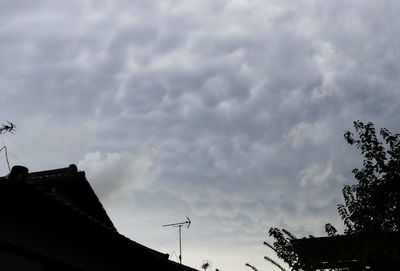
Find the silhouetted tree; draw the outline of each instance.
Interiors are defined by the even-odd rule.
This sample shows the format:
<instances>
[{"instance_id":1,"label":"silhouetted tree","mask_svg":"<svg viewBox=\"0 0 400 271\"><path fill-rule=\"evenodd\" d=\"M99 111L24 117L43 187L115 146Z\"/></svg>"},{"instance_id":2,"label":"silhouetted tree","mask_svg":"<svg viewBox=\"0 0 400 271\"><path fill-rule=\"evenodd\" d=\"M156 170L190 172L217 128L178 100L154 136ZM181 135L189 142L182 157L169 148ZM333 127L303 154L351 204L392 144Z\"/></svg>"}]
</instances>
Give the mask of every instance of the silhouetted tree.
<instances>
[{"instance_id":1,"label":"silhouetted tree","mask_svg":"<svg viewBox=\"0 0 400 271\"><path fill-rule=\"evenodd\" d=\"M400 228L400 134L395 134L391 132L386 128L382 128L379 133L382 140L379 139L373 124L370 122L366 124L360 121L355 121L354 124L356 135L348 131L344 134L345 139L350 145L354 145L361 153L364 158L362 168L353 170L354 177L358 181L352 185L345 185L343 189L344 203L338 205L338 212L345 226L344 234L353 234L363 232L374 232L378 231L393 232L398 232ZM263 243L271 248L276 254L280 258L288 264L291 270L305 270L310 269L297 254L292 244L291 240L297 238L285 229L269 228L269 235L273 237L274 241L272 245L266 242ZM325 229L328 236L332 236L336 235L337 231L330 223L325 225ZM275 261L270 258L266 257L270 262L278 266Z\"/></svg>"},{"instance_id":2,"label":"silhouetted tree","mask_svg":"<svg viewBox=\"0 0 400 271\"><path fill-rule=\"evenodd\" d=\"M359 232L384 231L392 232L399 231L400 225L400 134L393 134L388 129L384 128L380 130L380 134L383 139L384 143L379 140L373 124L369 123L365 124L357 120L354 124L357 134L357 138L350 132L345 132L345 138L349 144L354 145L361 152L364 157L363 166L361 169L356 168L352 171L358 183L351 185L345 185L343 189L344 203L338 206L339 213L346 227L345 233L349 234Z\"/></svg>"},{"instance_id":3,"label":"silhouetted tree","mask_svg":"<svg viewBox=\"0 0 400 271\"><path fill-rule=\"evenodd\" d=\"M290 232L285 229L273 228L269 228L269 235L273 237L274 241L271 246L268 242L264 242L265 246L266 245L274 251L278 257L285 261L289 266L291 270L301 270L304 268L304 264L298 256L295 250L291 241L296 238L291 234L287 234ZM282 270L286 270L270 257L265 256L264 258L268 261Z\"/></svg>"}]
</instances>

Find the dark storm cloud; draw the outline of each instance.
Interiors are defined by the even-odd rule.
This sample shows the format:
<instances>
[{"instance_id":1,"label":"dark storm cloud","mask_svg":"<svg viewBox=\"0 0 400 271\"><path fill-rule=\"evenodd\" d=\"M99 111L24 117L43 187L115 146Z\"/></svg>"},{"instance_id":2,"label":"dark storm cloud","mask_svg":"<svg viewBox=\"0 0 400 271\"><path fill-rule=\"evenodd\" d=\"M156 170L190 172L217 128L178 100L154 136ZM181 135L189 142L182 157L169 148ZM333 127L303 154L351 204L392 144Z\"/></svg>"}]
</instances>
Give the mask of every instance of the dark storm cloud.
<instances>
[{"instance_id":1,"label":"dark storm cloud","mask_svg":"<svg viewBox=\"0 0 400 271\"><path fill-rule=\"evenodd\" d=\"M34 168L79 163L79 167L87 171L89 178L125 230L134 224L129 208L135 209L136 231L147 227L147 221L160 225L170 218L188 215L199 225L193 229L198 243L245 244L265 238L265 226L285 226L299 234L321 233L324 222L338 223L335 207L339 200L342 184L352 182L351 170L359 164L359 155L343 141L343 131L351 128L352 120L374 121L379 126L398 131L399 115L399 45L400 24L397 20L400 4L394 1L366 2L360 1L299 1L295 3L276 1L237 1L192 1L188 3L173 1L69 1L65 3L46 1L2 1L0 11L0 89L2 96L0 103L3 117L14 121L21 127L16 135L5 139L15 157Z\"/></svg>"}]
</instances>

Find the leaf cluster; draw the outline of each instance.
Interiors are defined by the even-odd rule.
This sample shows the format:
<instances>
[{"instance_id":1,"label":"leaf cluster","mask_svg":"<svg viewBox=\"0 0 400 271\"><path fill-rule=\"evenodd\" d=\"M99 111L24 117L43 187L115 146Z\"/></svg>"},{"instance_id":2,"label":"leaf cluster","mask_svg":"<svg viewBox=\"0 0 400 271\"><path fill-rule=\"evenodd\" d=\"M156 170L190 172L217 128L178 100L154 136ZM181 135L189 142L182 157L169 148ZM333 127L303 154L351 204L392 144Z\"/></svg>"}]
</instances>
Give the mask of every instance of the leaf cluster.
<instances>
[{"instance_id":1,"label":"leaf cluster","mask_svg":"<svg viewBox=\"0 0 400 271\"><path fill-rule=\"evenodd\" d=\"M277 256L285 261L289 266L293 270L303 270L304 265L298 255L295 251L293 247L292 240L296 239L295 236L285 229L273 228L269 228L269 235L275 239L272 245L270 245L266 242L263 243L268 246L274 250ZM279 267L275 262L270 259L265 258L275 265Z\"/></svg>"},{"instance_id":2,"label":"leaf cluster","mask_svg":"<svg viewBox=\"0 0 400 271\"><path fill-rule=\"evenodd\" d=\"M348 143L355 146L361 153L364 157L362 168L354 168L353 173L358 183L351 185L345 185L343 189L344 203L338 205L338 212L346 227L345 234L350 234L360 232L387 231L390 232L399 231L400 223L400 134L394 134L385 128L382 128L379 133L383 141L382 143L379 139L373 124L370 122L366 124L360 121L355 121L354 125L357 135L347 131L344 136Z\"/></svg>"}]
</instances>

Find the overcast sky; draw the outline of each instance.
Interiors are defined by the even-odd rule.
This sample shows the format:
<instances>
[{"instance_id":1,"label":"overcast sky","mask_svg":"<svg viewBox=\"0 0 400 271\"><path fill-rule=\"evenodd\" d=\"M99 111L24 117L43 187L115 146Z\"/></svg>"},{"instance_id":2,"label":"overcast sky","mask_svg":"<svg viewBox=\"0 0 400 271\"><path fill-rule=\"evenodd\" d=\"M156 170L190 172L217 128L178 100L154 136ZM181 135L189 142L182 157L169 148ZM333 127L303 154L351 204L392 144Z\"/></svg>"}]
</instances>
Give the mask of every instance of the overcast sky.
<instances>
[{"instance_id":1,"label":"overcast sky","mask_svg":"<svg viewBox=\"0 0 400 271\"><path fill-rule=\"evenodd\" d=\"M162 224L184 221L188 215L193 222L192 228L183 230L183 262L198 269L205 260L212 260L212 269L244 271L246 261L256 265L260 271L277 270L262 258L272 254L263 244L270 226L285 227L298 236L323 235L323 224L329 222L340 228L336 205L342 201L341 190L343 184L354 182L350 171L361 163L361 156L343 140L343 132L352 128L353 120L373 121L377 127L386 127L395 132L399 132L400 78L400 2L387 0L372 1L350 0L323 1L303 0L202 0L180 1L175 0L53 1L0 0L0 121L10 120L17 125L17 133L0 137L8 147L11 163L25 165L32 171L64 167L73 163L83 170L121 233L145 245L172 255L174 261L179 252L177 229L161 228ZM0 168L3 175L8 174L4 156L0 154Z\"/></svg>"}]
</instances>

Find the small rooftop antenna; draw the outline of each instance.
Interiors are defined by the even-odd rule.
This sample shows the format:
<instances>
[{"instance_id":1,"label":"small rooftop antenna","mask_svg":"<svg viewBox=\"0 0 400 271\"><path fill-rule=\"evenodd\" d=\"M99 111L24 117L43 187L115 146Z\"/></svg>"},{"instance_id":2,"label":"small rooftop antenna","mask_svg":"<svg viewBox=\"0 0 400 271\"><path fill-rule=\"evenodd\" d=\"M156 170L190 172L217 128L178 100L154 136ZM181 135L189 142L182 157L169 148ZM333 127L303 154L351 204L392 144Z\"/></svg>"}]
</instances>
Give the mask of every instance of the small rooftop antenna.
<instances>
[{"instance_id":1,"label":"small rooftop antenna","mask_svg":"<svg viewBox=\"0 0 400 271\"><path fill-rule=\"evenodd\" d=\"M190 221L189 217L185 217L188 219L186 221L182 222L175 223L162 225L164 227L178 227L179 229L179 250L180 248L179 261L181 265L182 263L182 252L181 235L181 228L186 225L186 226L188 230L191 224L191 219Z\"/></svg>"},{"instance_id":2,"label":"small rooftop antenna","mask_svg":"<svg viewBox=\"0 0 400 271\"><path fill-rule=\"evenodd\" d=\"M7 121L7 124L2 124L2 126L0 128L0 135L5 133L8 132L12 134L15 132L15 128L16 128L15 124L9 121ZM5 152L5 156L7 164L9 171L11 171L10 163L9 163L7 147L6 147L3 142L3 146L4 147L0 148L0 153L3 149Z\"/></svg>"}]
</instances>

